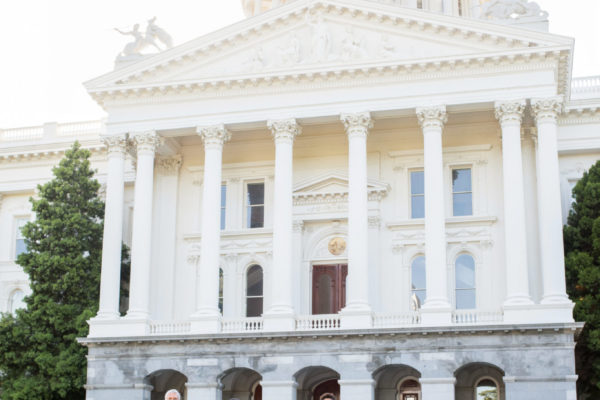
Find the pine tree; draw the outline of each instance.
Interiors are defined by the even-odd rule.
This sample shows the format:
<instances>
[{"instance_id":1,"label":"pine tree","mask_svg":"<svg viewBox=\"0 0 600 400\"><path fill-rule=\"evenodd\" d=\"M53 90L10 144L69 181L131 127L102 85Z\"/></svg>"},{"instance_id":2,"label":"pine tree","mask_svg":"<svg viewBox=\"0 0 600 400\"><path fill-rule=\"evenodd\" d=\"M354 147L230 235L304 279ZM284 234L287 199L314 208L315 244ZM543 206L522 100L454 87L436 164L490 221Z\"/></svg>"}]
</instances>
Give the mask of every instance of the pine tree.
<instances>
[{"instance_id":1,"label":"pine tree","mask_svg":"<svg viewBox=\"0 0 600 400\"><path fill-rule=\"evenodd\" d=\"M103 201L98 197L99 183L93 178L94 172L90 167L90 153L75 143L53 170L54 178L46 184L38 186L39 200L30 199L36 218L22 229L28 251L20 255L17 261L29 276L32 294L25 298L26 308L17 311L15 316L4 315L0 323L0 370L1 398L5 400L45 400L66 399L73 400L85 398L86 362L86 349L77 343L76 338L86 336L88 332L87 320L96 314L98 305L104 207Z\"/></svg>"},{"instance_id":2,"label":"pine tree","mask_svg":"<svg viewBox=\"0 0 600 400\"><path fill-rule=\"evenodd\" d=\"M576 350L578 381L578 394L580 399L600 399L600 393L600 160L586 172L582 178L573 189L573 194L575 202L568 218L568 224L564 229L567 282L568 292L575 304L574 317L579 321L585 321L585 326L578 339Z\"/></svg>"}]
</instances>

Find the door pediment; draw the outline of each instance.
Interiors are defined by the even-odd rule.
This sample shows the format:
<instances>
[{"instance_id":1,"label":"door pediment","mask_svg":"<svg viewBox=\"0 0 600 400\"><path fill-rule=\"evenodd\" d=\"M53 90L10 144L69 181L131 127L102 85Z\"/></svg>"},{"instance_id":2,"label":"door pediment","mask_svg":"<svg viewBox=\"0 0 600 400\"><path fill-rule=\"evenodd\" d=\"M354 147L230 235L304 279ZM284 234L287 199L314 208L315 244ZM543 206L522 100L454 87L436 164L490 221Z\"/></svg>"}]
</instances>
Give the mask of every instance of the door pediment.
<instances>
[{"instance_id":1,"label":"door pediment","mask_svg":"<svg viewBox=\"0 0 600 400\"><path fill-rule=\"evenodd\" d=\"M341 173L332 173L330 174L322 175L303 182L296 186L294 190L293 195L295 205L300 205L324 203L338 203L341 201L346 202L348 194L348 177ZM369 180L367 186L369 200L379 200L387 195L389 188L388 184L373 180Z\"/></svg>"}]
</instances>

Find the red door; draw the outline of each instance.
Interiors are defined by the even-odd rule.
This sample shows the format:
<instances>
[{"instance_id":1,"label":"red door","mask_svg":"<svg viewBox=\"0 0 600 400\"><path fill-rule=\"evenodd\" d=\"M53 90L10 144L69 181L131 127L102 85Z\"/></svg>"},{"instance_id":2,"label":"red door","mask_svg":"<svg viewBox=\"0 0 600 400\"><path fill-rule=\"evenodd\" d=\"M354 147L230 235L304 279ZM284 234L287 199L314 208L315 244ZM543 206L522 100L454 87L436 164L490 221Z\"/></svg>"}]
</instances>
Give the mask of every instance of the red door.
<instances>
[{"instance_id":1,"label":"red door","mask_svg":"<svg viewBox=\"0 0 600 400\"><path fill-rule=\"evenodd\" d=\"M346 299L346 279L348 272L347 264L336 264L334 265L317 265L313 266L312 305L312 311L313 315L320 314L335 314L345 307Z\"/></svg>"}]
</instances>

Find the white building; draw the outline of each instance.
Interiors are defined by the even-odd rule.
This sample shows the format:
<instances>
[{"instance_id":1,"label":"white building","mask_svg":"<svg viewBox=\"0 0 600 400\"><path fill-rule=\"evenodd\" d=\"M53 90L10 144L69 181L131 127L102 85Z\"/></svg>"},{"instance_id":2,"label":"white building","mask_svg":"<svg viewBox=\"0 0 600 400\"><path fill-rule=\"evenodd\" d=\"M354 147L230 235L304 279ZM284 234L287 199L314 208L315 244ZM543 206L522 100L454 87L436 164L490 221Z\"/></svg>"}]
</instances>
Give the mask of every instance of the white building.
<instances>
[{"instance_id":1,"label":"white building","mask_svg":"<svg viewBox=\"0 0 600 400\"><path fill-rule=\"evenodd\" d=\"M99 180L105 184L106 211L100 311L90 322L88 370L88 399L158 399L174 387L191 400L329 399L344 400L483 399L482 392L496 392L499 399L575 399L574 333L582 326L574 322L565 287L562 227L571 204L570 189L600 155L600 77L572 79L573 39L547 33L547 14L524 0L299 0L293 1L243 0L248 19L156 55L120 57L115 70L85 84L91 96L108 112L107 121L0 130L0 310L12 311L27 291L27 278L13 260L22 247L18 227L31 216L28 200L37 184L50 178L51 170L75 138L91 149ZM129 305L119 304L121 241L130 245L132 258Z\"/></svg>"}]
</instances>

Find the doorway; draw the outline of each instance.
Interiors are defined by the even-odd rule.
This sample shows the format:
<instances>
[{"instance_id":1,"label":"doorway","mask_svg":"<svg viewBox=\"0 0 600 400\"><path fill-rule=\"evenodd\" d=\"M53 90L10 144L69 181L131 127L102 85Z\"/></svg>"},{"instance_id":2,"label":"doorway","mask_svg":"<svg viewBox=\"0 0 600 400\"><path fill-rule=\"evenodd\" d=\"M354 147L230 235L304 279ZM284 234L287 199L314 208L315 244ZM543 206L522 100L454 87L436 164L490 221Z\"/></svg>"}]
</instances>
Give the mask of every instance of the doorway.
<instances>
[{"instance_id":1,"label":"doorway","mask_svg":"<svg viewBox=\"0 0 600 400\"><path fill-rule=\"evenodd\" d=\"M314 265L312 277L312 315L325 314L337 314L341 309L345 307L346 301L346 280L348 273L348 268L347 264L333 264L329 265Z\"/></svg>"},{"instance_id":2,"label":"doorway","mask_svg":"<svg viewBox=\"0 0 600 400\"><path fill-rule=\"evenodd\" d=\"M314 389L313 394L313 400L340 400L340 386L337 379L333 379L324 382L320 384Z\"/></svg>"}]
</instances>

